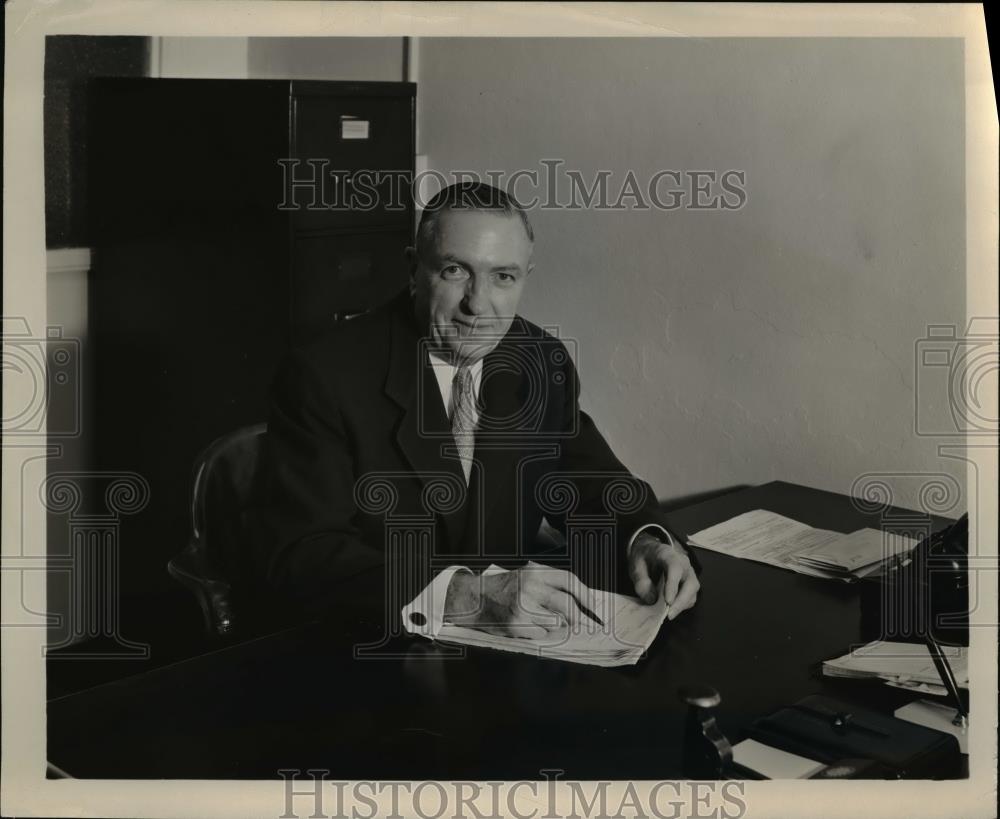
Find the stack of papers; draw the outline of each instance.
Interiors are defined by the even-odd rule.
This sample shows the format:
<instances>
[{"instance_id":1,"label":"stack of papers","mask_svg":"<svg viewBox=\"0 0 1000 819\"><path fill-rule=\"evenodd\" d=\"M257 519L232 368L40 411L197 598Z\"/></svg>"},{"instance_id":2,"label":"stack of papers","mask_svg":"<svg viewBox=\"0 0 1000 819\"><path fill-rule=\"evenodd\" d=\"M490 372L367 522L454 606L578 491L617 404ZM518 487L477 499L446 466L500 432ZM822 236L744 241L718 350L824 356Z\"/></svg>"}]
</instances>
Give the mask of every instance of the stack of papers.
<instances>
[{"instance_id":1,"label":"stack of papers","mask_svg":"<svg viewBox=\"0 0 1000 819\"><path fill-rule=\"evenodd\" d=\"M787 569L812 576L852 581L875 571L888 559L904 560L917 543L914 539L867 528L847 534L815 528L778 514L758 509L741 515L691 535L687 540L691 545Z\"/></svg>"},{"instance_id":2,"label":"stack of papers","mask_svg":"<svg viewBox=\"0 0 1000 819\"><path fill-rule=\"evenodd\" d=\"M796 557L797 563L844 577L850 576L859 577L877 570L885 561L897 559L902 561L917 544L914 539L868 527L845 535L840 535L830 544L830 548L820 546Z\"/></svg>"},{"instance_id":3,"label":"stack of papers","mask_svg":"<svg viewBox=\"0 0 1000 819\"><path fill-rule=\"evenodd\" d=\"M654 640L667 615L667 606L662 592L654 604L646 605L636 598L593 589L593 612L602 621L603 626L584 617L582 627L554 632L543 638L537 639L501 636L471 628L444 623L438 633L436 639L448 643L481 647L589 665L609 667L636 664ZM506 571L492 565L486 572Z\"/></svg>"},{"instance_id":4,"label":"stack of papers","mask_svg":"<svg viewBox=\"0 0 1000 819\"><path fill-rule=\"evenodd\" d=\"M893 686L928 694L946 696L947 692L927 647L922 644L874 641L846 655L823 663L823 673L828 676L861 679L880 679ZM942 650L959 686L966 689L969 685L967 648L944 646Z\"/></svg>"}]
</instances>

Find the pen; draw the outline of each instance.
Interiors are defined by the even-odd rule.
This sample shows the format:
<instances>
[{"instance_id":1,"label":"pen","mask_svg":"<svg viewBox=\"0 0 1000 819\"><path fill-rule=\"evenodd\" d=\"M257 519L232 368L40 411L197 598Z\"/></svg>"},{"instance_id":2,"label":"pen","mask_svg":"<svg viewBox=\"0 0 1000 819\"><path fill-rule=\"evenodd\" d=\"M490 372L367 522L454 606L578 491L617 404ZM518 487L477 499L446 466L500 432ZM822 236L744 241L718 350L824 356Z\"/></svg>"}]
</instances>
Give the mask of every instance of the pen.
<instances>
[{"instance_id":1,"label":"pen","mask_svg":"<svg viewBox=\"0 0 1000 819\"><path fill-rule=\"evenodd\" d=\"M964 707L958 690L958 686L952 669L940 646L928 630L925 636L925 641L938 672L950 696L953 700L957 711L953 724L957 726L963 726L967 724L968 715Z\"/></svg>"},{"instance_id":2,"label":"pen","mask_svg":"<svg viewBox=\"0 0 1000 819\"><path fill-rule=\"evenodd\" d=\"M574 597L576 601L577 605L581 612L597 624L603 628L604 624L603 622L592 610L585 606L578 600Z\"/></svg>"}]
</instances>

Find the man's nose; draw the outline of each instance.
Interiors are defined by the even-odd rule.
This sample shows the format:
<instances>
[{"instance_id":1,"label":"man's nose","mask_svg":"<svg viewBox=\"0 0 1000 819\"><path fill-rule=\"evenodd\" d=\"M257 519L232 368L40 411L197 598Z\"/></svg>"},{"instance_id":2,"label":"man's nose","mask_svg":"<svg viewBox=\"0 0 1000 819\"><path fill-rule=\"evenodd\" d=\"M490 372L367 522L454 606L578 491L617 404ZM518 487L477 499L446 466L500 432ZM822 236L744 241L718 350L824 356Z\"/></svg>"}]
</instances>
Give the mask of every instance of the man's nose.
<instances>
[{"instance_id":1,"label":"man's nose","mask_svg":"<svg viewBox=\"0 0 1000 819\"><path fill-rule=\"evenodd\" d=\"M466 313L472 315L482 315L487 311L489 302L489 288L488 283L471 279L467 286L465 297L463 301L463 307Z\"/></svg>"}]
</instances>

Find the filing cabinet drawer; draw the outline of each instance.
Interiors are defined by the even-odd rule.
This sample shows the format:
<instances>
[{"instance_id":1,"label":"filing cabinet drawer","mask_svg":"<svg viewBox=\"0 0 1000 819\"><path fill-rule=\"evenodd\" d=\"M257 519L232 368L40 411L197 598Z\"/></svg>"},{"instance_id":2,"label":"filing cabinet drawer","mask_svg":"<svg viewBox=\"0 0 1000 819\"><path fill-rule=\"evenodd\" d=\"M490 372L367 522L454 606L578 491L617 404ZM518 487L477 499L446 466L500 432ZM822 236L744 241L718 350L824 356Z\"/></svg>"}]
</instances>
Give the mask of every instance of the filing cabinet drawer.
<instances>
[{"instance_id":1,"label":"filing cabinet drawer","mask_svg":"<svg viewBox=\"0 0 1000 819\"><path fill-rule=\"evenodd\" d=\"M293 251L292 324L299 342L314 335L330 322L369 310L387 301L405 287L408 281L408 266L403 253L410 240L410 231L402 231L300 236L296 237Z\"/></svg>"},{"instance_id":2,"label":"filing cabinet drawer","mask_svg":"<svg viewBox=\"0 0 1000 819\"><path fill-rule=\"evenodd\" d=\"M397 225L405 227L411 221L413 163L412 108L413 98L409 96L338 96L313 94L293 96L292 101L293 138L291 158L298 161L286 170L285 189L295 228L302 230Z\"/></svg>"}]
</instances>

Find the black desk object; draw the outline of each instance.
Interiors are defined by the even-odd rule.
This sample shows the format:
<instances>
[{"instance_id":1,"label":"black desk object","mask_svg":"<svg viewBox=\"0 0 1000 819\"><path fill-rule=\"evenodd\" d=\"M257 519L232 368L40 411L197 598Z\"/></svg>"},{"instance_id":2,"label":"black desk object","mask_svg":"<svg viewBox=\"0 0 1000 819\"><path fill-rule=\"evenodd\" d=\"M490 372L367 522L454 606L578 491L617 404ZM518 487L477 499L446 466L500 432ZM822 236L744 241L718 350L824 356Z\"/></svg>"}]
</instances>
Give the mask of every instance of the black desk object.
<instances>
[{"instance_id":1,"label":"black desk object","mask_svg":"<svg viewBox=\"0 0 1000 819\"><path fill-rule=\"evenodd\" d=\"M646 658L633 668L605 669L473 649L466 659L446 659L442 648L421 639L399 639L397 659L355 661L352 646L380 637L379 608L339 625L315 623L48 702L48 760L73 776L83 778L276 778L281 768L323 768L339 779L540 779L542 769L561 769L566 779L660 779L680 776L685 707L675 693L684 684L711 684L723 694L717 714L720 726L735 743L755 719L813 693L858 700L887 713L913 696L884 686L822 678L818 664L872 638L862 634L858 586L822 580L700 549L703 587L696 607L665 625ZM670 513L673 529L686 535L754 508L768 509L819 527L843 531L878 525L878 517L862 514L848 497L776 481ZM948 524L944 519L932 519L933 529Z\"/></svg>"},{"instance_id":2,"label":"black desk object","mask_svg":"<svg viewBox=\"0 0 1000 819\"><path fill-rule=\"evenodd\" d=\"M812 695L756 721L750 736L766 745L816 760L825 764L828 770L839 767L856 768L856 763L863 760L872 763L863 770L860 778L890 778L913 779L941 778L954 772L962 761L958 739L953 735L935 730L870 709L820 695Z\"/></svg>"}]
</instances>

